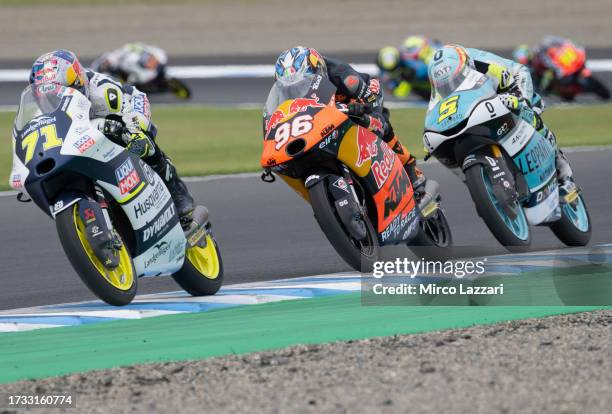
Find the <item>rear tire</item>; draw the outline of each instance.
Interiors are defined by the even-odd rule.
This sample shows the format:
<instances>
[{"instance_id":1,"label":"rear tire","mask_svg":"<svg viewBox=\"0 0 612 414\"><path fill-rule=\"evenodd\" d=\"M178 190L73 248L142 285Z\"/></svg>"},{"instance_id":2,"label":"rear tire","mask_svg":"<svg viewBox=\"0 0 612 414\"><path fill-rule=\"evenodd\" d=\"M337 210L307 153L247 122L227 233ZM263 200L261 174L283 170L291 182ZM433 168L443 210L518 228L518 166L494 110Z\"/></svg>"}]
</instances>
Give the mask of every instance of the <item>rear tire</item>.
<instances>
[{"instance_id":1,"label":"rear tire","mask_svg":"<svg viewBox=\"0 0 612 414\"><path fill-rule=\"evenodd\" d=\"M222 259L220 250L216 241L212 234L207 234L207 244L205 248L193 247L187 251L183 267L177 272L172 275L173 279L187 292L193 296L202 296L213 295L218 292L222 285L224 276Z\"/></svg>"},{"instance_id":2,"label":"rear tire","mask_svg":"<svg viewBox=\"0 0 612 414\"><path fill-rule=\"evenodd\" d=\"M560 219L550 225L550 228L559 240L568 246L586 246L590 240L592 227L590 217L582 196L579 194L579 199L575 208L568 204L562 204L561 209L562 215Z\"/></svg>"},{"instance_id":3,"label":"rear tire","mask_svg":"<svg viewBox=\"0 0 612 414\"><path fill-rule=\"evenodd\" d=\"M129 304L136 295L138 279L129 253L124 243L122 251L120 267L116 269L108 269L93 255L93 251L87 252L88 244L86 238L79 237L79 229L78 202L73 207L67 208L56 216L56 227L61 244L74 270L85 284L98 298L111 305L120 306ZM108 280L123 272L126 281L125 288L121 289L114 285ZM99 269L105 270L107 276L103 275Z\"/></svg>"},{"instance_id":4,"label":"rear tire","mask_svg":"<svg viewBox=\"0 0 612 414\"><path fill-rule=\"evenodd\" d=\"M516 206L517 218L513 221L509 219L501 209L495 206L495 197L488 187L488 178L486 171L479 163L465 170L466 181L471 197L474 202L478 213L485 223L495 238L508 250L512 252L522 252L528 250L531 240L531 232L524 212L518 202Z\"/></svg>"},{"instance_id":5,"label":"rear tire","mask_svg":"<svg viewBox=\"0 0 612 414\"><path fill-rule=\"evenodd\" d=\"M191 92L187 85L181 81L175 78L167 78L167 84L170 91L179 99L184 100L188 100L191 96Z\"/></svg>"},{"instance_id":6,"label":"rear tire","mask_svg":"<svg viewBox=\"0 0 612 414\"><path fill-rule=\"evenodd\" d=\"M337 215L327 189L328 182L324 179L319 182L309 189L310 202L316 219L321 229L333 247L346 263L357 271L362 272L362 263L364 266L364 271L369 272L378 257L379 253L378 237L368 217L363 217L368 233L365 244L352 238L341 223L340 219Z\"/></svg>"}]
</instances>

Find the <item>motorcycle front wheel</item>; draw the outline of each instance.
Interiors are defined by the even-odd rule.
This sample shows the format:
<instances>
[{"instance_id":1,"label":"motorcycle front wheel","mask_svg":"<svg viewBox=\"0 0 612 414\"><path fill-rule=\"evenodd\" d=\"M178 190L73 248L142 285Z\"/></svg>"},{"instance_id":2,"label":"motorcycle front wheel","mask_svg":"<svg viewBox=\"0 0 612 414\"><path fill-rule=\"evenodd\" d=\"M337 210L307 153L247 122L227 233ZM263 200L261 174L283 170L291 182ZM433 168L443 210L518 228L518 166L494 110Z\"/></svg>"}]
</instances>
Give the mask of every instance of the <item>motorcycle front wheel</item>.
<instances>
[{"instance_id":1,"label":"motorcycle front wheel","mask_svg":"<svg viewBox=\"0 0 612 414\"><path fill-rule=\"evenodd\" d=\"M495 238L508 250L512 252L519 252L526 251L530 245L531 241L531 231L525 214L521 206L518 201L511 207L517 217L512 219L504 210L500 201L496 197L493 191L492 181L487 172L479 163L465 170L466 183L478 213L485 223Z\"/></svg>"},{"instance_id":2,"label":"motorcycle front wheel","mask_svg":"<svg viewBox=\"0 0 612 414\"><path fill-rule=\"evenodd\" d=\"M131 257L126 245L122 241L122 248L118 253L120 258L119 265L115 268L107 268L97 257L87 239L85 232L85 225L78 212L78 203L56 215L56 227L61 244L73 268L84 283L98 298L111 305L120 306L129 304L136 294L138 280Z\"/></svg>"},{"instance_id":3,"label":"motorcycle front wheel","mask_svg":"<svg viewBox=\"0 0 612 414\"><path fill-rule=\"evenodd\" d=\"M346 263L357 271L369 272L379 255L379 248L377 234L367 216L362 217L366 226L367 234L365 240L358 240L351 236L347 229L345 229L335 208L334 203L328 191L328 181L324 179L313 186L309 189L310 202L316 219L321 229L333 247Z\"/></svg>"}]
</instances>

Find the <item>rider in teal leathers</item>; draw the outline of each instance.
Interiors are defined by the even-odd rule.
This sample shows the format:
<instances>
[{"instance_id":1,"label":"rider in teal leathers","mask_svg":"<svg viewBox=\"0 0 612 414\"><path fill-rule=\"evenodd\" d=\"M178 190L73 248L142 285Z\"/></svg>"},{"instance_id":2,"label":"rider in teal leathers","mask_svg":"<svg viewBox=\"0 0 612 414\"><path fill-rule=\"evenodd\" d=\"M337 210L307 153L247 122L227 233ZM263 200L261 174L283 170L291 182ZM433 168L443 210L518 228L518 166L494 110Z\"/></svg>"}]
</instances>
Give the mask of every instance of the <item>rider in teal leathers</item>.
<instances>
[{"instance_id":1,"label":"rider in teal leathers","mask_svg":"<svg viewBox=\"0 0 612 414\"><path fill-rule=\"evenodd\" d=\"M534 90L529 70L521 64L482 50L454 45L446 45L436 51L436 54L428 66L428 71L432 89L446 86L453 89L459 86L462 74L469 68L474 69L492 79L497 90L498 96L506 107L518 114L525 105L533 110L533 124L536 130L549 139L549 140L557 150L556 165L559 181L563 184L573 185L572 171L567 159L558 146L555 134L545 125L540 116L544 108L541 97ZM449 65L441 68L437 63L442 55ZM431 100L434 102L441 98L432 94Z\"/></svg>"}]
</instances>

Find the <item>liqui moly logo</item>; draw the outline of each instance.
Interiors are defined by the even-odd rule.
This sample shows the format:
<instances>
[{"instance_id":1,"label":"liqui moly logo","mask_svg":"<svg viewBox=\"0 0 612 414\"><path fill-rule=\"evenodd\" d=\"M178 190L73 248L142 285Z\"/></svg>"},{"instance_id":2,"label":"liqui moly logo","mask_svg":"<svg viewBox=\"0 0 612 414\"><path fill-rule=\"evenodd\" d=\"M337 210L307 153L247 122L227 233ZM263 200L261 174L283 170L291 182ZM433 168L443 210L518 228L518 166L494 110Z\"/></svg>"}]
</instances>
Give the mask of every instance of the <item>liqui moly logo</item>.
<instances>
[{"instance_id":1,"label":"liqui moly logo","mask_svg":"<svg viewBox=\"0 0 612 414\"><path fill-rule=\"evenodd\" d=\"M116 176L121 195L128 193L136 187L141 181L141 180L133 164L132 160L129 157L125 162L118 167L115 171Z\"/></svg>"}]
</instances>

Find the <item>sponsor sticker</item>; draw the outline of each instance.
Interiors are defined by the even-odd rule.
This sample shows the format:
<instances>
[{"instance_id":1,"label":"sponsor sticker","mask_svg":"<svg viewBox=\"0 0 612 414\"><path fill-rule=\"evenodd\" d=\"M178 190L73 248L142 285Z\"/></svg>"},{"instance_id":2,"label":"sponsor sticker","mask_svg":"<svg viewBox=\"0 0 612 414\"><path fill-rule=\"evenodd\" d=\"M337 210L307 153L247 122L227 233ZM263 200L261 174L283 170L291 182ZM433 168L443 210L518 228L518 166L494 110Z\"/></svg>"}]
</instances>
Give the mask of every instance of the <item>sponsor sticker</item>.
<instances>
[{"instance_id":1,"label":"sponsor sticker","mask_svg":"<svg viewBox=\"0 0 612 414\"><path fill-rule=\"evenodd\" d=\"M92 137L88 135L84 135L84 136L75 141L73 145L80 152L78 153L83 153L93 146L95 142Z\"/></svg>"},{"instance_id":2,"label":"sponsor sticker","mask_svg":"<svg viewBox=\"0 0 612 414\"><path fill-rule=\"evenodd\" d=\"M175 215L175 208L174 204L171 204L151 225L144 230L143 235L143 242L145 242L151 238L156 236L161 233L168 228L168 224L172 219Z\"/></svg>"},{"instance_id":3,"label":"sponsor sticker","mask_svg":"<svg viewBox=\"0 0 612 414\"><path fill-rule=\"evenodd\" d=\"M127 194L139 184L141 180L133 164L132 160L129 157L125 162L118 167L115 171L116 176L121 195Z\"/></svg>"},{"instance_id":4,"label":"sponsor sticker","mask_svg":"<svg viewBox=\"0 0 612 414\"><path fill-rule=\"evenodd\" d=\"M156 208L161 207L160 204L164 203L168 200L165 196L165 187L161 180L159 180L149 195L142 201L136 201L133 208L134 210L135 217L138 218L142 215L146 214L151 208Z\"/></svg>"}]
</instances>

